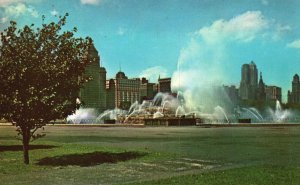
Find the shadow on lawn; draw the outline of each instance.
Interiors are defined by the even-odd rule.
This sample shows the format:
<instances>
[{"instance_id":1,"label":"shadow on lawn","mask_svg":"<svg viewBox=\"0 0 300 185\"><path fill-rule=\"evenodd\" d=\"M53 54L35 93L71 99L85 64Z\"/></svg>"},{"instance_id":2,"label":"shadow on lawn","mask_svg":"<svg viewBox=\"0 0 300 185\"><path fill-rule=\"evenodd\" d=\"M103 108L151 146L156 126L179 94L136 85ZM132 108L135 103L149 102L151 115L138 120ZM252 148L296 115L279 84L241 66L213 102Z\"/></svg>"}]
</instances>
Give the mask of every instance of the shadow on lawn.
<instances>
[{"instance_id":1,"label":"shadow on lawn","mask_svg":"<svg viewBox=\"0 0 300 185\"><path fill-rule=\"evenodd\" d=\"M133 152L112 153L108 152L94 152L92 153L76 154L72 154L53 157L47 157L42 159L37 163L38 165L57 166L62 166L75 165L83 167L99 165L99 164L108 163L115 163L129 160L141 157L146 155L145 153Z\"/></svg>"},{"instance_id":2,"label":"shadow on lawn","mask_svg":"<svg viewBox=\"0 0 300 185\"><path fill-rule=\"evenodd\" d=\"M21 145L3 145L5 146L0 146L0 152L13 151L23 151L23 146ZM48 145L29 145L29 150L44 149L50 149L55 148L58 146Z\"/></svg>"}]
</instances>

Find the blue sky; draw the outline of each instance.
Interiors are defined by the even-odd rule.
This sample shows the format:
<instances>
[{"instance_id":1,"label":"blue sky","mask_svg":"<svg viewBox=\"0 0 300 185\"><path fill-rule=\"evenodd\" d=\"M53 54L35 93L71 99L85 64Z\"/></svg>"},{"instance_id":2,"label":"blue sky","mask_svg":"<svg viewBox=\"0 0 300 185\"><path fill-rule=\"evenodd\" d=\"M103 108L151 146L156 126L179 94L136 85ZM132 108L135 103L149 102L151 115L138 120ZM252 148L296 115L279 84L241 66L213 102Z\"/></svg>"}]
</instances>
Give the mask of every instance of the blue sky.
<instances>
[{"instance_id":1,"label":"blue sky","mask_svg":"<svg viewBox=\"0 0 300 185\"><path fill-rule=\"evenodd\" d=\"M300 13L300 1L296 0L197 0L87 0L0 0L0 30L5 28L10 20L16 20L19 25L34 23L41 23L41 15L45 15L48 21L57 19L54 15L62 15L67 12L70 14L67 26L68 30L75 26L79 29L77 36L91 36L100 54L102 64L107 70L108 77L113 77L120 68L130 77L145 76L149 78L154 82L159 74L163 77L169 76L173 77L172 83L174 88L189 88L204 85L208 83L215 83L239 85L241 64L253 61L257 64L258 70L262 71L264 80L267 85L276 85L283 88L283 99L286 99L287 90L291 88L292 76L296 73L300 73Z\"/></svg>"}]
</instances>

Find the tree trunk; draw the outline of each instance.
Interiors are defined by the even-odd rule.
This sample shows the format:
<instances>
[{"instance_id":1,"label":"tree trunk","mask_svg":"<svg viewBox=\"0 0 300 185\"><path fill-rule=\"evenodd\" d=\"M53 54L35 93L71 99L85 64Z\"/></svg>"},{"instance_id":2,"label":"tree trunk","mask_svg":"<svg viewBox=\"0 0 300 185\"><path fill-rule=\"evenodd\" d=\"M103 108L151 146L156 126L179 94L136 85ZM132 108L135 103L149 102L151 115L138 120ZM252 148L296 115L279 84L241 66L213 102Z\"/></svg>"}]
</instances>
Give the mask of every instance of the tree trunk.
<instances>
[{"instance_id":1,"label":"tree trunk","mask_svg":"<svg viewBox=\"0 0 300 185\"><path fill-rule=\"evenodd\" d=\"M30 132L29 128L25 127L26 128L22 128L23 142L23 151L24 163L28 165L29 163L29 144L30 136Z\"/></svg>"}]
</instances>

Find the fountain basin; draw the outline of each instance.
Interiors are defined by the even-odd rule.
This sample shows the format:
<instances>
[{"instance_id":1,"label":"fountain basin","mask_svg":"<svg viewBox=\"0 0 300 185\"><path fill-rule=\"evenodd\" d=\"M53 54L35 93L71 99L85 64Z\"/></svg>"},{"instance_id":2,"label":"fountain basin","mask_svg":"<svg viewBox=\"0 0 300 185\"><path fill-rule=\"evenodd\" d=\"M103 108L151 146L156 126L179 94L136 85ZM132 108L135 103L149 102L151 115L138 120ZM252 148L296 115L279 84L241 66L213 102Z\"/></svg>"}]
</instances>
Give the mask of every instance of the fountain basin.
<instances>
[{"instance_id":1,"label":"fountain basin","mask_svg":"<svg viewBox=\"0 0 300 185\"><path fill-rule=\"evenodd\" d=\"M196 119L194 118L179 118L173 117L175 118L148 118L144 119L144 125L147 126L195 126L196 124Z\"/></svg>"}]
</instances>

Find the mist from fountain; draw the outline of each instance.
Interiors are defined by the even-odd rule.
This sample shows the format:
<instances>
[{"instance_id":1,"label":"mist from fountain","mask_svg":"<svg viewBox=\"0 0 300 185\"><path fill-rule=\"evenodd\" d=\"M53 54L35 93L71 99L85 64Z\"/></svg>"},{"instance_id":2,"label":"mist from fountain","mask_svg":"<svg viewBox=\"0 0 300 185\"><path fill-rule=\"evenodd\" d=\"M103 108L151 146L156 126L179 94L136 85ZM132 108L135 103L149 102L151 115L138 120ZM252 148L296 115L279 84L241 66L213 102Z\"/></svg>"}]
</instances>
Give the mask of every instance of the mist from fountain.
<instances>
[{"instance_id":1,"label":"mist from fountain","mask_svg":"<svg viewBox=\"0 0 300 185\"><path fill-rule=\"evenodd\" d=\"M93 123L96 118L97 118L97 114L95 110L91 108L81 108L77 110L76 110L74 114L68 116L67 119L67 123L77 124L88 123Z\"/></svg>"},{"instance_id":2,"label":"mist from fountain","mask_svg":"<svg viewBox=\"0 0 300 185\"><path fill-rule=\"evenodd\" d=\"M238 111L239 117L239 118L246 119L250 119L255 122L272 122L270 123L277 122L288 122L291 117L292 119L294 115L291 110L285 109L287 110L283 110L281 105L280 101L276 100L276 103L274 109L270 108L271 107L266 108L263 114L260 113L257 109L253 107L247 108L240 108L242 109Z\"/></svg>"},{"instance_id":3,"label":"mist from fountain","mask_svg":"<svg viewBox=\"0 0 300 185\"><path fill-rule=\"evenodd\" d=\"M287 121L287 119L291 118L293 116L291 111L289 110L282 110L282 108L280 103L277 99L276 104L275 110L273 110L270 108L268 108L268 111L269 115L268 115L271 119L271 121L278 122L283 122Z\"/></svg>"},{"instance_id":4,"label":"mist from fountain","mask_svg":"<svg viewBox=\"0 0 300 185\"><path fill-rule=\"evenodd\" d=\"M114 109L110 110L107 110L100 114L96 119L96 123L104 123L104 120L117 120L118 116L123 116L127 114L128 112L126 110L118 109Z\"/></svg>"},{"instance_id":5,"label":"mist from fountain","mask_svg":"<svg viewBox=\"0 0 300 185\"><path fill-rule=\"evenodd\" d=\"M175 117L181 116L186 114L186 112L184 108L182 107L184 106L179 105L181 106L178 106L175 113Z\"/></svg>"},{"instance_id":6,"label":"mist from fountain","mask_svg":"<svg viewBox=\"0 0 300 185\"><path fill-rule=\"evenodd\" d=\"M224 110L221 106L217 106L214 108L214 112L213 115L219 120L223 118L226 118L224 119L228 122L226 123L230 123L230 122L227 115Z\"/></svg>"},{"instance_id":7,"label":"mist from fountain","mask_svg":"<svg viewBox=\"0 0 300 185\"><path fill-rule=\"evenodd\" d=\"M241 109L245 111L244 112L240 112L240 118L247 119L251 119L252 121L255 120L255 122L259 122L263 121L263 118L260 118L261 115L259 113L255 113L257 112L252 110L254 109L248 108L243 108Z\"/></svg>"},{"instance_id":8,"label":"mist from fountain","mask_svg":"<svg viewBox=\"0 0 300 185\"><path fill-rule=\"evenodd\" d=\"M128 112L129 114L133 111L139 108L139 104L138 101L136 101L132 104L131 105Z\"/></svg>"},{"instance_id":9,"label":"mist from fountain","mask_svg":"<svg viewBox=\"0 0 300 185\"><path fill-rule=\"evenodd\" d=\"M263 117L256 108L252 107L249 108L250 110L251 111L258 116L260 121L263 121L264 118Z\"/></svg>"}]
</instances>

